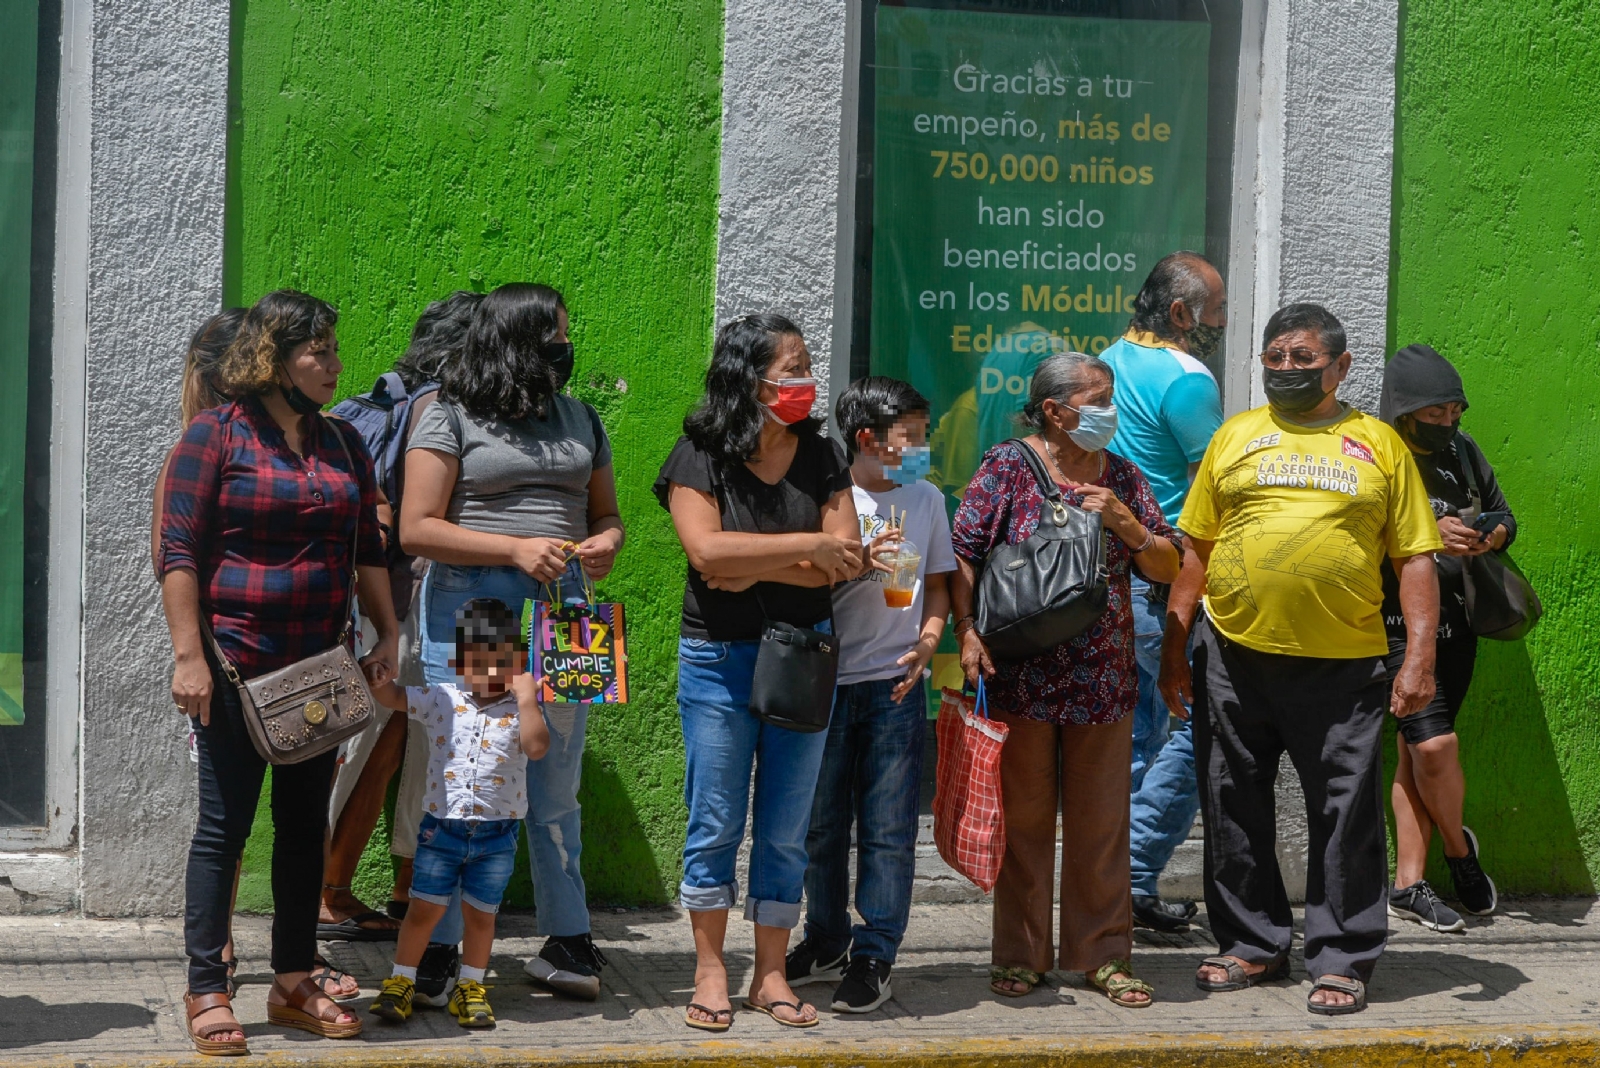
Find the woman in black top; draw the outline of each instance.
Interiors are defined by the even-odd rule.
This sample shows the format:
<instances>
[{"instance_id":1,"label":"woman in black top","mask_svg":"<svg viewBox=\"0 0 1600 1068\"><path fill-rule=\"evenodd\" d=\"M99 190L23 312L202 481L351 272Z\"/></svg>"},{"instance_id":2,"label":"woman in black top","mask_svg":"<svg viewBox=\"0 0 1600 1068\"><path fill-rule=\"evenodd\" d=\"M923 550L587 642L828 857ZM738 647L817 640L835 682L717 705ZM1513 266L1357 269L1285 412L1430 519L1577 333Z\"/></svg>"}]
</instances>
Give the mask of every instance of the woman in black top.
<instances>
[{"instance_id":1,"label":"woman in black top","mask_svg":"<svg viewBox=\"0 0 1600 1068\"><path fill-rule=\"evenodd\" d=\"M1441 600L1436 652L1435 698L1421 710L1398 721L1398 763L1391 796L1396 819L1397 863L1395 886L1390 895L1390 913L1442 932L1463 930L1464 920L1440 900L1423 877L1429 841L1435 828L1440 833L1457 898L1466 911L1483 916L1495 911L1496 887L1480 866L1477 839L1462 822L1465 785L1454 722L1472 679L1478 641L1467 620L1463 579L1464 559L1507 547L1516 537L1516 523L1488 461L1475 441L1457 426L1467 403L1459 373L1428 345L1413 345L1399 351L1386 367L1380 416L1394 426L1413 453L1436 515L1445 549L1436 558ZM1390 670L1397 670L1406 650L1406 630L1393 568L1386 568L1383 614L1390 645Z\"/></svg>"},{"instance_id":2,"label":"woman in black top","mask_svg":"<svg viewBox=\"0 0 1600 1068\"><path fill-rule=\"evenodd\" d=\"M806 859L805 837L827 732L799 733L759 722L748 709L763 618L826 631L831 629L831 584L857 575L863 558L847 466L810 412L817 396L810 358L798 327L782 316L763 314L737 318L719 330L703 400L684 423L684 434L662 467L653 491L671 516L689 561L680 639L679 707L686 752L685 796L689 812L680 899L691 918L697 953L694 997L684 1019L693 1028L725 1032L733 1018L722 952L729 908L738 900L734 861L743 836L753 771L755 776L752 850L745 917L755 922L755 970L746 1004L789 1026L812 1027L818 1020L813 1006L799 1004L784 975L788 935L798 922Z\"/></svg>"}]
</instances>

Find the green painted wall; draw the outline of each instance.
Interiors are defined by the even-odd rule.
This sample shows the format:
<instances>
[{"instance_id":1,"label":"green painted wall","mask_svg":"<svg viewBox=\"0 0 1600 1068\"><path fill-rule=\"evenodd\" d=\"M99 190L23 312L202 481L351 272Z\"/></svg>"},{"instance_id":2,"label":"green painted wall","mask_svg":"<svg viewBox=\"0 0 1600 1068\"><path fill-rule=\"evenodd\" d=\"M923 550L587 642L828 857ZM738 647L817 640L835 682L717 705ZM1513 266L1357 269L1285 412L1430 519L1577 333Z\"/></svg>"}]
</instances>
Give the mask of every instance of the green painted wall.
<instances>
[{"instance_id":1,"label":"green painted wall","mask_svg":"<svg viewBox=\"0 0 1600 1068\"><path fill-rule=\"evenodd\" d=\"M1458 725L1468 783L1467 820L1482 839L1485 864L1504 892L1590 892L1600 874L1600 718L1596 714L1600 620L1600 526L1591 479L1600 466L1600 381L1595 372L1600 340L1600 212L1593 181L1600 170L1600 81L1600 10L1587 0L1408 0L1403 10L1398 105L1390 346L1428 342L1460 367L1472 407L1463 420L1495 464L1523 531L1513 552L1541 592L1547 615L1526 643L1483 643L1476 680ZM1436 850L1432 875L1448 884Z\"/></svg>"},{"instance_id":2,"label":"green painted wall","mask_svg":"<svg viewBox=\"0 0 1600 1068\"><path fill-rule=\"evenodd\" d=\"M567 296L578 363L575 391L597 405L611 434L628 543L602 595L628 605L633 701L592 715L584 774L584 873L595 902L665 902L676 889L682 834L682 750L675 709L675 641L684 561L665 515L648 490L700 385L710 348L714 293L723 21L720 0L585 3L397 0L387 3L234 0L234 86L227 286L230 302L290 284L337 304L345 392L361 391L402 352L415 318L429 300L457 288L485 289L516 280L549 282ZM248 852L241 906L266 908L270 821L260 818ZM371 900L389 892L385 849L370 849L358 880ZM524 865L511 902L532 904Z\"/></svg>"}]
</instances>

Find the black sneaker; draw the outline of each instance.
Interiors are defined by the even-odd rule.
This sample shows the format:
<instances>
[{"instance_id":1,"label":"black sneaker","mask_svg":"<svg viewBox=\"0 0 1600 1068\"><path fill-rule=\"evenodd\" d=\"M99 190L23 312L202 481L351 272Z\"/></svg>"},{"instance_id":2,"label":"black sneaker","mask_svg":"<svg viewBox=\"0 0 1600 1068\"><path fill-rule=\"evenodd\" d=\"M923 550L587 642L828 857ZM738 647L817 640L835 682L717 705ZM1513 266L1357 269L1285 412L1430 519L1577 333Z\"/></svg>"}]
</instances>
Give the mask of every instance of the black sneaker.
<instances>
[{"instance_id":1,"label":"black sneaker","mask_svg":"<svg viewBox=\"0 0 1600 1068\"><path fill-rule=\"evenodd\" d=\"M887 962L873 958L862 956L851 958L843 973L843 978L835 992L831 1007L835 1013L866 1013L874 1010L891 997L890 973L892 968Z\"/></svg>"},{"instance_id":2,"label":"black sneaker","mask_svg":"<svg viewBox=\"0 0 1600 1068\"><path fill-rule=\"evenodd\" d=\"M557 993L582 1000L597 1000L601 987L600 971L609 962L594 944L590 932L579 935L550 937L538 955L526 964L525 969L528 975Z\"/></svg>"},{"instance_id":3,"label":"black sneaker","mask_svg":"<svg viewBox=\"0 0 1600 1068\"><path fill-rule=\"evenodd\" d=\"M1453 885L1459 902L1466 912L1476 915L1483 916L1492 914L1497 909L1497 890L1492 880L1483 870L1479 862L1479 846L1475 835L1470 828L1462 827L1469 846L1469 855L1459 858L1444 857L1451 873Z\"/></svg>"},{"instance_id":4,"label":"black sneaker","mask_svg":"<svg viewBox=\"0 0 1600 1068\"><path fill-rule=\"evenodd\" d=\"M428 943L419 962L413 1001L440 1009L447 1005L458 978L460 967L460 954L457 946L438 943Z\"/></svg>"},{"instance_id":5,"label":"black sneaker","mask_svg":"<svg viewBox=\"0 0 1600 1068\"><path fill-rule=\"evenodd\" d=\"M1426 880L1422 880L1405 889L1393 888L1389 894L1388 912L1390 916L1413 921L1433 930L1441 932L1459 932L1465 928L1465 921L1453 910L1446 906Z\"/></svg>"},{"instance_id":6,"label":"black sneaker","mask_svg":"<svg viewBox=\"0 0 1600 1068\"><path fill-rule=\"evenodd\" d=\"M1191 920L1197 913L1197 907L1193 901L1173 902L1163 901L1159 896L1134 894L1132 898L1133 926L1169 933L1179 933L1189 930Z\"/></svg>"},{"instance_id":7,"label":"black sneaker","mask_svg":"<svg viewBox=\"0 0 1600 1068\"><path fill-rule=\"evenodd\" d=\"M817 982L837 982L842 978L843 968L846 962L848 950L842 950L837 952L821 951L819 946L810 939L805 939L786 955L786 980L792 987Z\"/></svg>"}]
</instances>

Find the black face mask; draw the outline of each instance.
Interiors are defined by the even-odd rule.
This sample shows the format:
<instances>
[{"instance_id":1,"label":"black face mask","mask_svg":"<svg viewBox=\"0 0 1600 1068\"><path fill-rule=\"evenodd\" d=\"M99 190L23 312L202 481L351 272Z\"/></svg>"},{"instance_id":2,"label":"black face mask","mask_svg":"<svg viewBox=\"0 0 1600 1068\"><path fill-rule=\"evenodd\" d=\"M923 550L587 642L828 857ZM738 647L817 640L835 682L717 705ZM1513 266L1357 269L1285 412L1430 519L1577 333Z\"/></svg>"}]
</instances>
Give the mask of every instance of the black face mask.
<instances>
[{"instance_id":1,"label":"black face mask","mask_svg":"<svg viewBox=\"0 0 1600 1068\"><path fill-rule=\"evenodd\" d=\"M1226 327L1198 323L1187 335L1186 341L1190 354L1202 361L1209 360L1219 349Z\"/></svg>"},{"instance_id":2,"label":"black face mask","mask_svg":"<svg viewBox=\"0 0 1600 1068\"><path fill-rule=\"evenodd\" d=\"M1444 425L1422 422L1411 416L1408 420L1406 436L1411 443L1428 453L1437 453L1447 450L1453 442L1460 422Z\"/></svg>"},{"instance_id":3,"label":"black face mask","mask_svg":"<svg viewBox=\"0 0 1600 1068\"><path fill-rule=\"evenodd\" d=\"M321 411L322 405L315 401L296 386L292 385L286 388L280 385L280 393L293 412L302 415L307 415Z\"/></svg>"},{"instance_id":4,"label":"black face mask","mask_svg":"<svg viewBox=\"0 0 1600 1068\"><path fill-rule=\"evenodd\" d=\"M1329 392L1321 386L1326 366L1306 369L1296 368L1277 369L1263 368L1263 384L1270 406L1280 414L1297 415L1311 411L1323 402Z\"/></svg>"},{"instance_id":5,"label":"black face mask","mask_svg":"<svg viewBox=\"0 0 1600 1068\"><path fill-rule=\"evenodd\" d=\"M543 346L543 356L555 376L557 392L563 389L573 373L575 360L574 347L570 341L563 343L549 343Z\"/></svg>"}]
</instances>

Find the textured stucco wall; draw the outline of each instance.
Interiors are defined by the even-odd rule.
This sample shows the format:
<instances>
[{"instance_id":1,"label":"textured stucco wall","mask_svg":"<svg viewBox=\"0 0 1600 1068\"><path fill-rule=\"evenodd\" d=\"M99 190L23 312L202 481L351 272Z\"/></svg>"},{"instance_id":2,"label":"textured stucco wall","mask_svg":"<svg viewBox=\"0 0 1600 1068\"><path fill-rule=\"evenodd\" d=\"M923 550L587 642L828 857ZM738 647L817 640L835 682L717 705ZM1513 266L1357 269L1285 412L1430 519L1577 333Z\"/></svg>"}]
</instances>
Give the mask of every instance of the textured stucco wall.
<instances>
[{"instance_id":1,"label":"textured stucco wall","mask_svg":"<svg viewBox=\"0 0 1600 1068\"><path fill-rule=\"evenodd\" d=\"M1313 301L1329 307L1345 324L1354 363L1340 397L1375 413L1383 365L1387 306L1397 5L1387 0L1355 0L1335 5L1315 0L1290 0L1282 5L1269 4L1262 76L1265 103L1261 183L1263 211L1257 221L1270 261L1260 264L1252 349L1233 358L1249 361L1258 347L1268 313L1293 301ZM1255 404L1265 403L1257 372L1249 376Z\"/></svg>"},{"instance_id":2,"label":"textured stucco wall","mask_svg":"<svg viewBox=\"0 0 1600 1068\"><path fill-rule=\"evenodd\" d=\"M388 4L251 0L241 34L237 249L241 298L291 284L338 304L345 393L362 390L402 352L415 318L429 300L457 288L487 289L512 280L546 281L567 296L577 357L576 391L596 405L613 436L617 481L629 541L601 594L628 606L632 701L592 712L584 774L584 873L595 901L664 902L675 892L684 823L681 804L683 758L675 705L676 644L684 564L669 521L648 490L700 385L709 352L713 300L723 19L718 0L664 0L649 5L463 2L443 8L417 0ZM267 837L259 833L246 859L254 881L262 877ZM512 888L513 903L531 904L524 867ZM369 865L359 886L381 893Z\"/></svg>"},{"instance_id":3,"label":"textured stucco wall","mask_svg":"<svg viewBox=\"0 0 1600 1068\"><path fill-rule=\"evenodd\" d=\"M86 409L82 814L81 818L82 906L90 914L154 914L174 911L182 902L183 861L194 818L194 777L168 691L172 656L148 554L152 484L166 449L177 436L177 389L184 346L196 323L220 307L228 32L227 4L214 0L108 0L95 4Z\"/></svg>"},{"instance_id":4,"label":"textured stucco wall","mask_svg":"<svg viewBox=\"0 0 1600 1068\"><path fill-rule=\"evenodd\" d=\"M716 290L717 323L748 312L777 311L792 317L805 333L822 399L827 401L834 324L841 110L845 79L846 5L840 0L801 4L775 4L767 0L729 0L727 5L723 100L722 186Z\"/></svg>"},{"instance_id":5,"label":"textured stucco wall","mask_svg":"<svg viewBox=\"0 0 1600 1068\"><path fill-rule=\"evenodd\" d=\"M1600 730L1594 713L1600 692L1594 637L1600 626L1600 597L1592 578L1600 564L1600 530L1590 478L1600 461L1595 362L1600 320L1600 210L1592 185L1600 167L1600 88L1592 77L1600 62L1600 16L1593 5L1567 0L1527 0L1512 6L1487 0L1410 0L1403 29L1398 119L1392 345L1427 342L1457 364L1472 406L1463 421L1493 461L1522 531L1513 552L1541 593L1547 615L1526 643L1482 642L1478 670L1458 726L1467 781L1466 818L1482 840L1485 865L1503 891L1589 892L1600 870Z\"/></svg>"}]
</instances>

